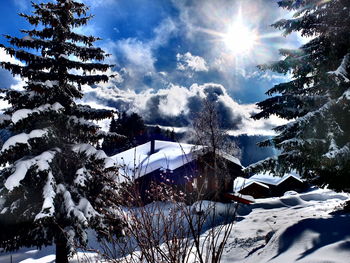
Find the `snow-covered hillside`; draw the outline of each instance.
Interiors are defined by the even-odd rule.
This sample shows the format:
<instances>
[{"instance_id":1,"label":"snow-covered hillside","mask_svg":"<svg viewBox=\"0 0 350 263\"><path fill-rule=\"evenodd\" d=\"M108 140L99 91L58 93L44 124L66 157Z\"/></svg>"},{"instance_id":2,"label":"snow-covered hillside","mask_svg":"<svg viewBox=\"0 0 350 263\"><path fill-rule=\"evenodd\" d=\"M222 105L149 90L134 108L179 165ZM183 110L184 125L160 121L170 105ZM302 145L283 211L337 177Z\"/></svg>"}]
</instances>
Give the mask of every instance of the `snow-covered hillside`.
<instances>
[{"instance_id":1,"label":"snow-covered hillside","mask_svg":"<svg viewBox=\"0 0 350 263\"><path fill-rule=\"evenodd\" d=\"M299 262L310 263L330 262L335 263L347 263L350 256L350 214L333 213L339 205L349 198L348 194L339 194L329 190L315 189L306 193L298 194L291 192L280 198L274 198L260 199L253 205L240 208L236 224L226 246L222 262L227 263L237 262L242 263L262 263L266 262L283 263ZM23 249L17 253L13 253L13 262L32 263L54 262L54 249L50 247L39 251L32 249ZM0 262L10 262L10 254L1 254Z\"/></svg>"}]
</instances>

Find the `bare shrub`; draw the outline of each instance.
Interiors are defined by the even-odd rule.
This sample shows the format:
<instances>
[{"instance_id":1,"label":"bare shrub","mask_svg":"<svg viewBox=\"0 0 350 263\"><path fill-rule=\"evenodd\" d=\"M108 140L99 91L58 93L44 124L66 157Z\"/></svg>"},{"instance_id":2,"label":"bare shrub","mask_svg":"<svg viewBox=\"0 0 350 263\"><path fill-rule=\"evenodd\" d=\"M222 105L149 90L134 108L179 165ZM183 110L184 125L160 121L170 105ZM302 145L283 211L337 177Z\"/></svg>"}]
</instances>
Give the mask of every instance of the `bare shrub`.
<instances>
[{"instance_id":1,"label":"bare shrub","mask_svg":"<svg viewBox=\"0 0 350 263\"><path fill-rule=\"evenodd\" d=\"M159 200L144 206L141 196L137 193L137 189L131 181L129 187L121 191L123 198L119 210L115 212L122 217L125 224L123 237L117 237L111 232L108 239L102 240L100 255L110 262L123 263L159 262L170 263L186 263L190 262L211 263L220 262L228 238L232 230L236 213L237 205L232 203L225 204L208 201L198 201L191 205L186 205L185 201L186 197L183 193L173 189L171 186L164 184L154 184L150 190L150 194L154 194L154 200Z\"/></svg>"}]
</instances>

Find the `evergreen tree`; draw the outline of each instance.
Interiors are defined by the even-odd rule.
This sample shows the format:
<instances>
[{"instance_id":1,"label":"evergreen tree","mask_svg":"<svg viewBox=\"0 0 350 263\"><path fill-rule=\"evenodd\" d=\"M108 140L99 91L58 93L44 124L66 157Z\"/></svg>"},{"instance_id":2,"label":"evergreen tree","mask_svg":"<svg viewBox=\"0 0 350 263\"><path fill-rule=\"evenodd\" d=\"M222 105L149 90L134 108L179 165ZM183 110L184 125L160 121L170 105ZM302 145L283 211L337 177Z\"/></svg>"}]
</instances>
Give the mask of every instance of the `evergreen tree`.
<instances>
[{"instance_id":1,"label":"evergreen tree","mask_svg":"<svg viewBox=\"0 0 350 263\"><path fill-rule=\"evenodd\" d=\"M125 112L122 112L116 123L117 127L116 131L120 134L125 135L130 141L131 142L141 135L145 132L145 125L143 120L141 116L134 112L129 115Z\"/></svg>"},{"instance_id":2,"label":"evergreen tree","mask_svg":"<svg viewBox=\"0 0 350 263\"><path fill-rule=\"evenodd\" d=\"M350 98L350 40L349 36L350 28L350 0L330 0L326 1L310 0L281 0L279 6L295 13L293 18L281 20L274 24L275 28L281 29L287 35L293 32L299 32L306 37L311 37L310 41L296 50L281 50L282 60L260 67L264 70L270 70L284 74L290 73L292 77L290 81L276 85L266 93L272 97L257 104L263 110L253 117L256 119L267 118L273 114L291 121L287 124L276 128L277 136L270 140L261 143L261 146L276 146L281 152L277 157L267 159L250 167L249 171L270 171L277 175L281 175L292 170L296 170L306 179L313 183L321 186L328 185L333 189L350 191L350 106L349 102Z\"/></svg>"},{"instance_id":3,"label":"evergreen tree","mask_svg":"<svg viewBox=\"0 0 350 263\"><path fill-rule=\"evenodd\" d=\"M112 132L117 132L117 123L113 115L109 128L109 131Z\"/></svg>"},{"instance_id":4,"label":"evergreen tree","mask_svg":"<svg viewBox=\"0 0 350 263\"><path fill-rule=\"evenodd\" d=\"M1 66L26 80L26 84L23 91L9 90L5 92L4 97L12 105L0 116L0 129L7 129L12 135L3 145L0 154L0 164L4 167L0 172L0 247L7 251L16 250L21 247L56 245L56 262L68 262L68 257L73 254L75 245L84 246L88 243L86 229L93 229L99 232L105 231L109 223L106 216L113 207L110 197L117 189L116 177L117 171L114 162L101 151L95 150L99 140L106 138L119 138L117 134L104 133L93 121L113 117L113 112L105 110L97 110L77 104L75 100L83 97L80 86L86 84L90 85L103 81L108 81L108 76L94 72L105 72L112 66L100 63L108 54L92 45L98 38L75 33L72 29L86 24L93 17L86 14L88 9L84 4L71 0L57 0L52 2L38 4L32 3L34 10L31 15L19 14L35 27L31 30L21 30L26 36L22 38L6 36L12 46L23 49L1 46L11 55L24 62L25 66L2 62Z\"/></svg>"},{"instance_id":5,"label":"evergreen tree","mask_svg":"<svg viewBox=\"0 0 350 263\"><path fill-rule=\"evenodd\" d=\"M107 138L103 141L102 146L102 150L109 156L113 155L119 152L118 150L120 146L120 145L124 145L126 141L126 137L124 140L117 140L114 138ZM113 115L109 128L109 132L112 133L116 133L117 131L117 122Z\"/></svg>"},{"instance_id":6,"label":"evergreen tree","mask_svg":"<svg viewBox=\"0 0 350 263\"><path fill-rule=\"evenodd\" d=\"M145 133L146 129L144 122L141 116L136 113L132 113L129 115L125 112L120 113L117 120L113 118L110 125L109 132L115 132L126 137L124 140L118 140L118 141L111 139L105 140L103 144L103 150L109 155L113 155L146 142L147 140Z\"/></svg>"}]
</instances>

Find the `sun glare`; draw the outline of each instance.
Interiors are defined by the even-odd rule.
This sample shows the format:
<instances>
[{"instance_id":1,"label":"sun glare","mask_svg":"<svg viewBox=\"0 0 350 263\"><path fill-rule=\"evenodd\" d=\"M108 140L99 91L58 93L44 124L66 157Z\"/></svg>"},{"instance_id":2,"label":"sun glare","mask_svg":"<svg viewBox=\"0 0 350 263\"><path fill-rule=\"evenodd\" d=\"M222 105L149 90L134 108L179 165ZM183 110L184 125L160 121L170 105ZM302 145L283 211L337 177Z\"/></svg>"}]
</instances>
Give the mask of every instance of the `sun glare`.
<instances>
[{"instance_id":1,"label":"sun glare","mask_svg":"<svg viewBox=\"0 0 350 263\"><path fill-rule=\"evenodd\" d=\"M241 55L249 53L254 47L257 41L258 37L255 31L250 29L242 23L240 22L235 22L228 28L227 33L223 35L223 40L227 47L235 54L239 54Z\"/></svg>"}]
</instances>

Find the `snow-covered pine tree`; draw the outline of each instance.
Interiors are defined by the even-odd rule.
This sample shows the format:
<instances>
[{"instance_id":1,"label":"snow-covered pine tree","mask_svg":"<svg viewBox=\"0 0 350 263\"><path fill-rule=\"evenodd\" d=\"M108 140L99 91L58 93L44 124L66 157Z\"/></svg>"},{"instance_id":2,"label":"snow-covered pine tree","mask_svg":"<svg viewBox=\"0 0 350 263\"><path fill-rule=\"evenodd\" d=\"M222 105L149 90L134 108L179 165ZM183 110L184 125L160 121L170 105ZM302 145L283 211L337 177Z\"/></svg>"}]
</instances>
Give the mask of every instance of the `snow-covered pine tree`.
<instances>
[{"instance_id":1,"label":"snow-covered pine tree","mask_svg":"<svg viewBox=\"0 0 350 263\"><path fill-rule=\"evenodd\" d=\"M325 1L313 0L279 0L279 6L295 13L293 18L278 21L273 26L284 31L286 35L297 31L303 36L312 39L296 50L280 50L285 59L260 67L264 70L270 70L284 74L290 73L292 77L290 81L276 85L266 93L271 97L257 104L263 110L253 117L257 119L266 118L274 114L291 121L287 124L276 128L277 136L270 140L261 143L262 146L273 145L281 151L277 157L265 160L250 167L249 171L271 171L275 174L280 175L294 169L311 182L321 186L328 185L333 189L350 191L350 88L350 0L329 0Z\"/></svg>"},{"instance_id":2,"label":"snow-covered pine tree","mask_svg":"<svg viewBox=\"0 0 350 263\"><path fill-rule=\"evenodd\" d=\"M112 66L100 63L107 55L102 49L94 47L93 43L99 38L74 33L74 28L84 25L93 17L87 15L88 8L84 4L71 0L59 0L40 4L31 3L34 9L32 15L19 14L35 27L31 30L21 30L26 36L22 38L6 36L12 46L23 49L1 46L11 55L22 61L24 66L1 62L1 66L27 81L23 91L13 90L6 91L3 97L11 106L0 117L0 128L9 130L12 135L3 145L0 154L0 163L3 168L0 173L0 247L6 251L11 251L22 247L56 245L56 262L68 262L68 257L74 253L75 246L85 246L87 242L87 229L102 231L108 226L105 213L114 206L110 199L117 187L116 180L117 172L114 162L95 147L102 138L118 138L117 134L104 133L93 121L113 117L113 112L105 110L96 110L90 107L77 104L76 100L82 98L81 85L85 84L89 85L108 80L108 76L103 74Z\"/></svg>"}]
</instances>

